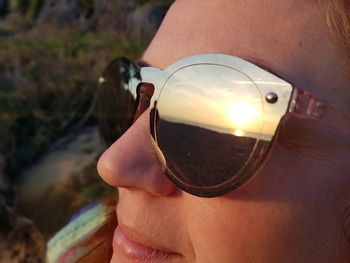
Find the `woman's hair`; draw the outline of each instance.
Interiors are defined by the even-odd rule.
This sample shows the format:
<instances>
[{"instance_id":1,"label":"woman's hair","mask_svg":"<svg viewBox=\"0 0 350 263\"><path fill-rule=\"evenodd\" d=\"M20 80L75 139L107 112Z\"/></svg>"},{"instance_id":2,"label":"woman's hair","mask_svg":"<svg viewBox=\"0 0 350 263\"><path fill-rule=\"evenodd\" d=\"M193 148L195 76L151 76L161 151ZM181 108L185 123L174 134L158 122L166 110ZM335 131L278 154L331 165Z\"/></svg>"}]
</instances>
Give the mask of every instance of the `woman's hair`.
<instances>
[{"instance_id":1,"label":"woman's hair","mask_svg":"<svg viewBox=\"0 0 350 263\"><path fill-rule=\"evenodd\" d=\"M326 19L331 31L332 35L339 39L343 43L347 50L347 54L348 54L350 59L350 0L324 0L328 2L327 3Z\"/></svg>"},{"instance_id":2,"label":"woman's hair","mask_svg":"<svg viewBox=\"0 0 350 263\"><path fill-rule=\"evenodd\" d=\"M350 61L350 0L326 0L328 3L326 15L327 23L333 36L341 41L345 48L345 52L347 55L348 61ZM343 232L348 243L350 248L350 202L342 211L339 217L339 221L342 226Z\"/></svg>"}]
</instances>

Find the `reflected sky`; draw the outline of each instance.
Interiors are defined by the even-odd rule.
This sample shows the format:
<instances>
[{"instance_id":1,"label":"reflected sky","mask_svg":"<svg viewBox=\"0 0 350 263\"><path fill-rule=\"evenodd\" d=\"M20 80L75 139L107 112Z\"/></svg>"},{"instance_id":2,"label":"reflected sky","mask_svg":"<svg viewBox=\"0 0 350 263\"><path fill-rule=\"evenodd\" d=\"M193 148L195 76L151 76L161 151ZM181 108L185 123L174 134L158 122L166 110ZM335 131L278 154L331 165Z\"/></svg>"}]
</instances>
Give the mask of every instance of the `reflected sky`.
<instances>
[{"instance_id":1,"label":"reflected sky","mask_svg":"<svg viewBox=\"0 0 350 263\"><path fill-rule=\"evenodd\" d=\"M161 118L171 121L197 125L201 127L210 129L221 132L229 133L239 136L257 137L257 134L261 134L262 125L265 125L265 133L261 137L271 138L274 132L280 116L263 116L265 102L264 100L265 94L261 94L253 82L244 74L229 67L214 65L199 64L186 67L175 72L166 82L158 100L158 107Z\"/></svg>"}]
</instances>

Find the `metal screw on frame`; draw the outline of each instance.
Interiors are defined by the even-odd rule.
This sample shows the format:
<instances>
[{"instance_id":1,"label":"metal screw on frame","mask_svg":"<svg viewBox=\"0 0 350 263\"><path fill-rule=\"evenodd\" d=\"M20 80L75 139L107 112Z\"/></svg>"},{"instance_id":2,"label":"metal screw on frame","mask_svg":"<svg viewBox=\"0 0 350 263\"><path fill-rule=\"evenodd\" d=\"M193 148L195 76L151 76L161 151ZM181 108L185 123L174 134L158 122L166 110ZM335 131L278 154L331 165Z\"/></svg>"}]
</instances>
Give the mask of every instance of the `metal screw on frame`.
<instances>
[{"instance_id":1,"label":"metal screw on frame","mask_svg":"<svg viewBox=\"0 0 350 263\"><path fill-rule=\"evenodd\" d=\"M273 104L277 102L278 100L278 96L277 94L273 92L268 92L270 93L266 94L265 99L267 102Z\"/></svg>"}]
</instances>

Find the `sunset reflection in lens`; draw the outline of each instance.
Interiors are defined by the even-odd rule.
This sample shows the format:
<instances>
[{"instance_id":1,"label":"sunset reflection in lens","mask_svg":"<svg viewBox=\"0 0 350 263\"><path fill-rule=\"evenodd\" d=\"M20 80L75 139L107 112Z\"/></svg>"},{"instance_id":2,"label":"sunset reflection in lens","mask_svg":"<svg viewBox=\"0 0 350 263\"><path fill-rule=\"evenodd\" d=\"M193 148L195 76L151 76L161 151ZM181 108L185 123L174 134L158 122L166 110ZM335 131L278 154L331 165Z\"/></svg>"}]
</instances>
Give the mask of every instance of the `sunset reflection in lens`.
<instances>
[{"instance_id":1,"label":"sunset reflection in lens","mask_svg":"<svg viewBox=\"0 0 350 263\"><path fill-rule=\"evenodd\" d=\"M230 68L213 65L196 65L190 67L184 68L171 76L166 83L159 99L159 109L163 118L169 121L178 122L197 126L218 132L232 134L239 131L253 138L259 138L262 125L262 101L261 96L254 83L249 80L245 75Z\"/></svg>"},{"instance_id":2,"label":"sunset reflection in lens","mask_svg":"<svg viewBox=\"0 0 350 263\"><path fill-rule=\"evenodd\" d=\"M156 126L157 142L164 156L171 179L183 185L184 189L188 186L196 186L201 191L206 188L218 187L228 181L235 181L234 184L239 184L242 179L238 174L250 159L259 142L263 141L261 130L263 123L263 110L261 94L254 83L245 75L231 68L218 65L210 65L202 64L183 68L174 73L163 86L157 104L159 118Z\"/></svg>"}]
</instances>

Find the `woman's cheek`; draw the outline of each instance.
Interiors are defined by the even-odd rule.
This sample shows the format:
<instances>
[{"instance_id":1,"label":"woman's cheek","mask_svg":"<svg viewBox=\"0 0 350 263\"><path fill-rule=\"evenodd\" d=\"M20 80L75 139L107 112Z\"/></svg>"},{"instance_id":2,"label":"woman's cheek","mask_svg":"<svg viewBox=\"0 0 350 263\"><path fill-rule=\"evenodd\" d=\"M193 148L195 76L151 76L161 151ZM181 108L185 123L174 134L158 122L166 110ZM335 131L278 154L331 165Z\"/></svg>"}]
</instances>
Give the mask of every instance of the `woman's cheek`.
<instances>
[{"instance_id":1,"label":"woman's cheek","mask_svg":"<svg viewBox=\"0 0 350 263\"><path fill-rule=\"evenodd\" d=\"M267 202L259 202L232 200L225 200L221 198L199 200L195 198L192 202L187 202L187 221L189 234L192 242L197 262L216 262L229 263L233 260L240 260L236 262L282 262L305 262L299 259L308 257L306 251L311 251L318 248L319 244L317 241L320 237L312 234L315 229L312 225L312 214L305 214L298 204L293 203Z\"/></svg>"}]
</instances>

